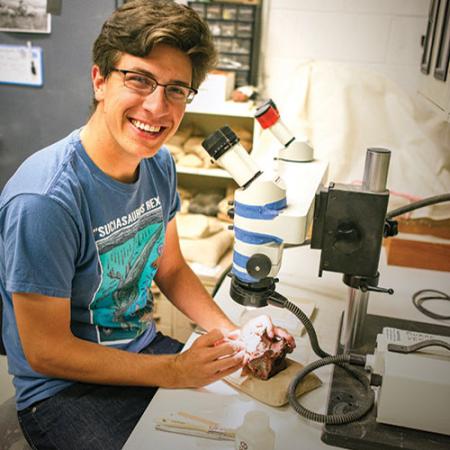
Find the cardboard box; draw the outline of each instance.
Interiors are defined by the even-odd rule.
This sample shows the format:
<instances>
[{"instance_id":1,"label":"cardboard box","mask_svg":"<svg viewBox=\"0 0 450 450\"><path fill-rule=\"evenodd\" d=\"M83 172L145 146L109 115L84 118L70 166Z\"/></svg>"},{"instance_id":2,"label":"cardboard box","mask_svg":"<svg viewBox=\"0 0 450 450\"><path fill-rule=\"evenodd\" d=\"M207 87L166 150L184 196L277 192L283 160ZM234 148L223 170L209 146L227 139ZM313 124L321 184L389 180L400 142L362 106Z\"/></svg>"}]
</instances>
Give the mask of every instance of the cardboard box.
<instances>
[{"instance_id":1,"label":"cardboard box","mask_svg":"<svg viewBox=\"0 0 450 450\"><path fill-rule=\"evenodd\" d=\"M235 83L235 72L215 71L208 73L208 74L204 82L200 86L198 90L199 91L194 101L197 106L201 104L206 106L219 105L229 100L234 89Z\"/></svg>"}]
</instances>

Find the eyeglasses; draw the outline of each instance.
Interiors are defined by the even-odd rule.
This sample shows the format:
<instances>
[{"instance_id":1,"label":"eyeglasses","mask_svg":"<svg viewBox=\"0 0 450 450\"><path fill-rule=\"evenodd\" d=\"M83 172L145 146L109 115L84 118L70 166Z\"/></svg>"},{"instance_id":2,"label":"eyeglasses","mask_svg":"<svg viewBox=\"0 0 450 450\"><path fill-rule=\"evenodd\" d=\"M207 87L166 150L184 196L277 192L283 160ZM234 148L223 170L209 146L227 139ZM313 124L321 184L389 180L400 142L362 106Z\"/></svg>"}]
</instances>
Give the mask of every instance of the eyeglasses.
<instances>
[{"instance_id":1,"label":"eyeglasses","mask_svg":"<svg viewBox=\"0 0 450 450\"><path fill-rule=\"evenodd\" d=\"M112 71L118 72L124 74L124 86L142 95L146 96L154 92L158 86L163 87L166 98L171 102L181 104L191 103L191 102L198 91L196 89L183 85L168 83L170 84L163 84L158 82L150 76L142 73L123 69L113 68Z\"/></svg>"}]
</instances>

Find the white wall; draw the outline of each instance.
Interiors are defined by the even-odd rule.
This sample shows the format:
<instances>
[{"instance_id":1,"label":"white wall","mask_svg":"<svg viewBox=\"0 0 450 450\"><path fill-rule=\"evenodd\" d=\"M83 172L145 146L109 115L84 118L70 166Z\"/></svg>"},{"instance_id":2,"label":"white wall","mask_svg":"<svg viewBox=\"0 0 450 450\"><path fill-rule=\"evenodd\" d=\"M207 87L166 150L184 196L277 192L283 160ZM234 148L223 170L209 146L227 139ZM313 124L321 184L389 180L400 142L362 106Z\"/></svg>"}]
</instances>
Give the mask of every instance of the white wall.
<instances>
[{"instance_id":1,"label":"white wall","mask_svg":"<svg viewBox=\"0 0 450 450\"><path fill-rule=\"evenodd\" d=\"M320 60L335 61L362 66L382 73L397 83L410 94L415 94L418 88L422 48L420 43L421 37L425 32L430 0L265 0L264 11L261 62L262 81L267 95L275 99L284 93L282 89L291 72L302 62L309 60Z\"/></svg>"}]
</instances>

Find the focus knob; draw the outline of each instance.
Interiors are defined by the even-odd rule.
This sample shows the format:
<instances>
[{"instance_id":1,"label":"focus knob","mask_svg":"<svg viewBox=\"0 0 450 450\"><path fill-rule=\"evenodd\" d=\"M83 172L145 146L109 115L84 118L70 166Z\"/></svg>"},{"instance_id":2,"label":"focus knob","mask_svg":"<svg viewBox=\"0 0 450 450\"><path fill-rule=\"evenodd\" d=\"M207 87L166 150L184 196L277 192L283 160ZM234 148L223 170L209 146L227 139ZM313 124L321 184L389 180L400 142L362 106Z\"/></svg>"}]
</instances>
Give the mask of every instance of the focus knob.
<instances>
[{"instance_id":1,"label":"focus knob","mask_svg":"<svg viewBox=\"0 0 450 450\"><path fill-rule=\"evenodd\" d=\"M271 260L267 255L263 254L255 254L247 260L246 268L249 274L253 277L259 280L267 277L271 270L272 266Z\"/></svg>"}]
</instances>

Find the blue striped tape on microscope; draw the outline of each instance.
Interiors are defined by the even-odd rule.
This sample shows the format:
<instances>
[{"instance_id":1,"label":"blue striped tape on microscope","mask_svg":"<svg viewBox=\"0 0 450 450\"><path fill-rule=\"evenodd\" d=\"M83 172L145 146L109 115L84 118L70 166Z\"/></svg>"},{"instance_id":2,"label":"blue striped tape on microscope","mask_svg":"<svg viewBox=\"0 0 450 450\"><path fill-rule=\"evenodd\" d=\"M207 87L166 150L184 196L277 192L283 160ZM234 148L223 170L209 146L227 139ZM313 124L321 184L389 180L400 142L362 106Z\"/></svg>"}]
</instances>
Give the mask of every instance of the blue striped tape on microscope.
<instances>
[{"instance_id":1,"label":"blue striped tape on microscope","mask_svg":"<svg viewBox=\"0 0 450 450\"><path fill-rule=\"evenodd\" d=\"M244 255L234 250L233 253L233 264L234 264L246 270L246 267L247 263L250 258L250 257Z\"/></svg>"},{"instance_id":2,"label":"blue striped tape on microscope","mask_svg":"<svg viewBox=\"0 0 450 450\"><path fill-rule=\"evenodd\" d=\"M247 263L250 257L241 254L234 249L233 256L233 262L232 273L243 281L248 282L255 282L259 280L250 275L247 270Z\"/></svg>"},{"instance_id":3,"label":"blue striped tape on microscope","mask_svg":"<svg viewBox=\"0 0 450 450\"><path fill-rule=\"evenodd\" d=\"M279 212L287 206L287 201L285 197L283 199L270 203L263 205L251 205L245 204L235 201L234 207L235 209L235 214L241 217L252 219L267 220L271 220L279 215Z\"/></svg>"},{"instance_id":4,"label":"blue striped tape on microscope","mask_svg":"<svg viewBox=\"0 0 450 450\"><path fill-rule=\"evenodd\" d=\"M284 241L283 240L273 235L266 234L247 231L242 229L235 226L234 228L235 238L236 241L241 241L247 244L267 244L273 242L280 244Z\"/></svg>"},{"instance_id":5,"label":"blue striped tape on microscope","mask_svg":"<svg viewBox=\"0 0 450 450\"><path fill-rule=\"evenodd\" d=\"M241 281L248 283L255 283L259 281L259 280L249 275L248 272L242 272L238 270L233 267L231 272L234 275Z\"/></svg>"}]
</instances>

